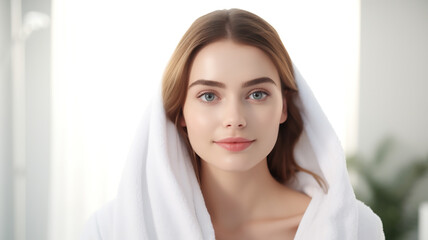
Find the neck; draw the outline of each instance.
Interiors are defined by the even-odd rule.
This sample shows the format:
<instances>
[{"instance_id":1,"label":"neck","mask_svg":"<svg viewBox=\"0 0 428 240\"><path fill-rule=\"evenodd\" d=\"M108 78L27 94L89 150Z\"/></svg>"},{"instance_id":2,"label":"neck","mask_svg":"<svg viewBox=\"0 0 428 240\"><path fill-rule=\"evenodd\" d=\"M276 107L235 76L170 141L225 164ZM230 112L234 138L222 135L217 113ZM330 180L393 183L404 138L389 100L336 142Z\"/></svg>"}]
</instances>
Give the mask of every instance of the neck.
<instances>
[{"instance_id":1,"label":"neck","mask_svg":"<svg viewBox=\"0 0 428 240\"><path fill-rule=\"evenodd\" d=\"M266 212L263 207L268 203L268 196L274 196L282 186L271 175L268 168L266 159L246 172L227 171L221 170L202 161L201 176L201 187L207 208L214 224L218 223L225 226L232 228L239 226L252 219L256 219L262 217Z\"/></svg>"}]
</instances>

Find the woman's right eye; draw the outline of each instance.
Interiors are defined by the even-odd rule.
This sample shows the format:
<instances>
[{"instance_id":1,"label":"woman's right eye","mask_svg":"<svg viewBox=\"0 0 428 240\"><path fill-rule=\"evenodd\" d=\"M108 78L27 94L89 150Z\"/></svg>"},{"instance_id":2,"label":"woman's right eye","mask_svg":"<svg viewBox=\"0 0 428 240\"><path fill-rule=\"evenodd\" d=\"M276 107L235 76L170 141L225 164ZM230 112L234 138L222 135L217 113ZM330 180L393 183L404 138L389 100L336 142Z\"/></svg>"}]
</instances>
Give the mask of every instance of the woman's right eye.
<instances>
[{"instance_id":1,"label":"woman's right eye","mask_svg":"<svg viewBox=\"0 0 428 240\"><path fill-rule=\"evenodd\" d=\"M216 100L217 96L213 93L212 92L209 92L201 94L198 98L200 98L202 101L207 102L211 102L215 100Z\"/></svg>"}]
</instances>

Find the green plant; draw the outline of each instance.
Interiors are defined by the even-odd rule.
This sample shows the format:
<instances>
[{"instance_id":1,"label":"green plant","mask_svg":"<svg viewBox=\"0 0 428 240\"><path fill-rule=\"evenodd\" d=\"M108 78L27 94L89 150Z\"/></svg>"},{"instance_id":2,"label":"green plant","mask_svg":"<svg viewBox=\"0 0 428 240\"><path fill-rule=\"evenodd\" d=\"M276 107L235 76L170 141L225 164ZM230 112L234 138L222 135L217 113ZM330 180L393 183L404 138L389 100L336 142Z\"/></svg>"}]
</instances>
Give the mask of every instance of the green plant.
<instances>
[{"instance_id":1,"label":"green plant","mask_svg":"<svg viewBox=\"0 0 428 240\"><path fill-rule=\"evenodd\" d=\"M356 198L363 199L382 220L386 239L390 240L401 239L410 231L417 229L417 213L406 214L405 208L413 189L417 182L427 175L428 171L428 157L406 161L406 165L400 167L395 176L392 180L379 177L379 172L388 163L389 155L393 149L394 145L393 140L389 138L382 141L376 151L374 158L369 160L363 158L357 155L348 157L347 162L348 168L350 172L356 172L359 178L365 182L366 190L370 194L363 194L361 187L355 186Z\"/></svg>"}]
</instances>

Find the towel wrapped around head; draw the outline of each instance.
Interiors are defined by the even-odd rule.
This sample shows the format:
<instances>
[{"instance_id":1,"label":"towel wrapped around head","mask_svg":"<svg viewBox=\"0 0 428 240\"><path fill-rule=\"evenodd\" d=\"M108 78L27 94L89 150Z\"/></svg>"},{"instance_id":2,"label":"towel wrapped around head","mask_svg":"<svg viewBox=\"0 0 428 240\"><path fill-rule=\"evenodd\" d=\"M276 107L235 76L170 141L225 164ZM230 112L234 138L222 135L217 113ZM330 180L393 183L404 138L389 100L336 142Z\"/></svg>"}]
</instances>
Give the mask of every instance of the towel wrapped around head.
<instances>
[{"instance_id":1,"label":"towel wrapped around head","mask_svg":"<svg viewBox=\"0 0 428 240\"><path fill-rule=\"evenodd\" d=\"M114 200L95 213L86 224L82 239L124 240L161 239L215 239L214 230L197 180L184 145L173 123L165 118L160 90L142 119L123 174L117 196ZM296 101L304 122L304 130L295 150L296 160L301 166L321 176L328 186L328 192L324 191L311 175L301 172L293 182L292 187L309 195L312 199L300 223L295 239L357 240L374 239L384 239L381 221L369 208L356 199L347 172L344 152L334 131L305 81L295 67L295 76L299 91Z\"/></svg>"}]
</instances>

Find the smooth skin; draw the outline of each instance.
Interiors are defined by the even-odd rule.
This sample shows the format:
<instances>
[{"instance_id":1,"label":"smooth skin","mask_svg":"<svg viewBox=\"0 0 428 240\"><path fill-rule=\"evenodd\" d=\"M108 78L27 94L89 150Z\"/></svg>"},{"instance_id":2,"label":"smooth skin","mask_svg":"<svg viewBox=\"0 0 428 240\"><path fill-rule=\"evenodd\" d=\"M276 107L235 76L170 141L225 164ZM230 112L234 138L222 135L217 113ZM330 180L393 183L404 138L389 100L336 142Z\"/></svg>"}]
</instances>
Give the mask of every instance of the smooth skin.
<instances>
[{"instance_id":1,"label":"smooth skin","mask_svg":"<svg viewBox=\"0 0 428 240\"><path fill-rule=\"evenodd\" d=\"M266 158L276 143L280 123L286 122L287 116L286 102L281 92L280 79L276 68L267 55L256 47L245 45L227 39L215 42L206 46L197 54L191 67L187 95L183 110L182 126L187 128L189 139L193 149L201 158L201 188L216 234L216 239L294 239L298 226L311 199L306 195L278 183L269 172ZM249 141L242 146L231 142L232 147L226 148L222 142L227 139L240 137Z\"/></svg>"}]
</instances>

